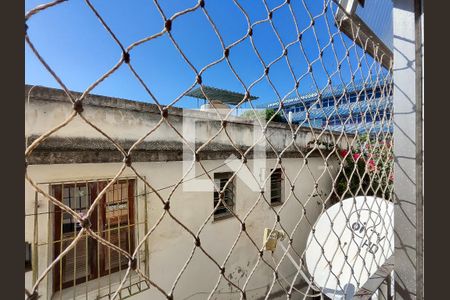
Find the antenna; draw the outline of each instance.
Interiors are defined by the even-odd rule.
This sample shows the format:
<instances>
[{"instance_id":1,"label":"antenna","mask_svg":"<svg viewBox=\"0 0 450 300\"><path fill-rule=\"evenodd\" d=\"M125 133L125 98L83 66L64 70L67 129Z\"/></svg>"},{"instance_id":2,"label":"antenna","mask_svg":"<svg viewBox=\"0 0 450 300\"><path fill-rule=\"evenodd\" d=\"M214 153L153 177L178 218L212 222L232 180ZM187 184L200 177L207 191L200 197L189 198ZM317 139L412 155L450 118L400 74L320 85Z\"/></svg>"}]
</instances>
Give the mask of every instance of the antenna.
<instances>
[{"instance_id":1,"label":"antenna","mask_svg":"<svg viewBox=\"0 0 450 300\"><path fill-rule=\"evenodd\" d=\"M380 198L369 196L359 196L348 198L328 208L318 219L308 237L305 258L308 271L314 279L314 283L329 298L339 300L350 299L364 284L384 263L394 252L393 215L394 207L393 203Z\"/></svg>"},{"instance_id":2,"label":"antenna","mask_svg":"<svg viewBox=\"0 0 450 300\"><path fill-rule=\"evenodd\" d=\"M302 277L311 287L314 290L319 291L319 290L302 270L301 267L290 254L285 246L281 242L287 236L286 233L280 230L272 230L268 228L265 228L264 233L263 242L264 246L264 250L269 251L275 251L278 244L277 240L281 240L280 241L280 246L286 255Z\"/></svg>"}]
</instances>

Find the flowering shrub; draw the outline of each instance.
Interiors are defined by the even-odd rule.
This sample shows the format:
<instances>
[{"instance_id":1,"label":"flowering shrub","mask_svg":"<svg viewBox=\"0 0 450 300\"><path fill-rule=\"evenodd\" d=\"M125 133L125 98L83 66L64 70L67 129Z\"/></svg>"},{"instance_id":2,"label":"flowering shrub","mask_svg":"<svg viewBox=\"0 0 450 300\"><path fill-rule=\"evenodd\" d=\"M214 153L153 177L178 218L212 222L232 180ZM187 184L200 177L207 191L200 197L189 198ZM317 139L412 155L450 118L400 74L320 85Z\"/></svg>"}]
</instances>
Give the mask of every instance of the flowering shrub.
<instances>
[{"instance_id":1,"label":"flowering shrub","mask_svg":"<svg viewBox=\"0 0 450 300\"><path fill-rule=\"evenodd\" d=\"M336 181L334 202L338 202L341 199L362 195L375 196L390 200L393 186L393 164L392 145L390 141L379 141L365 137L359 137L355 146L350 149L343 149L338 152L343 164L343 167Z\"/></svg>"}]
</instances>

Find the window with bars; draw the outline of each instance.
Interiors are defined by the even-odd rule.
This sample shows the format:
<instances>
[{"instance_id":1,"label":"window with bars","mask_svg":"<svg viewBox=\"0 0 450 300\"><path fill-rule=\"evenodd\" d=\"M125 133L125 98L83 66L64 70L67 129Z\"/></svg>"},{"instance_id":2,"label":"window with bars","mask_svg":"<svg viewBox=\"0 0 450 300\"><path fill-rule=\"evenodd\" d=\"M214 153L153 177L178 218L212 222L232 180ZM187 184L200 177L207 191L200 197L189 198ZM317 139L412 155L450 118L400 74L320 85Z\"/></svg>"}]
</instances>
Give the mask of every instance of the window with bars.
<instances>
[{"instance_id":1,"label":"window with bars","mask_svg":"<svg viewBox=\"0 0 450 300\"><path fill-rule=\"evenodd\" d=\"M32 257L31 248L31 244L27 242L25 242L25 272L31 271L32 269Z\"/></svg>"},{"instance_id":2,"label":"window with bars","mask_svg":"<svg viewBox=\"0 0 450 300\"><path fill-rule=\"evenodd\" d=\"M346 123L351 124L357 124L362 122L363 116L359 114L353 114L348 117L348 122Z\"/></svg>"},{"instance_id":3,"label":"window with bars","mask_svg":"<svg viewBox=\"0 0 450 300\"><path fill-rule=\"evenodd\" d=\"M282 168L276 168L271 175L270 182L271 186L271 190L270 199L272 205L281 204L283 199L283 182L284 184L283 175L281 169Z\"/></svg>"},{"instance_id":4,"label":"window with bars","mask_svg":"<svg viewBox=\"0 0 450 300\"><path fill-rule=\"evenodd\" d=\"M342 116L342 122L340 118L338 118L340 117L336 115L329 117L328 123L330 126L341 125L341 123L345 121L346 118Z\"/></svg>"},{"instance_id":5,"label":"window with bars","mask_svg":"<svg viewBox=\"0 0 450 300\"><path fill-rule=\"evenodd\" d=\"M234 200L235 194L235 187L234 178L229 182L227 186L226 185L232 176L234 172L226 172L222 173L214 173L214 180L215 184L220 190L223 194L223 201L220 201L220 194L215 189L214 194L214 208L215 206L214 215L214 220L218 220L224 218L232 216L232 211L234 210L235 198Z\"/></svg>"},{"instance_id":6,"label":"window with bars","mask_svg":"<svg viewBox=\"0 0 450 300\"><path fill-rule=\"evenodd\" d=\"M54 292L103 276L126 269L129 261L119 252L101 244L85 233L74 247L62 258L54 270ZM108 188L90 217L91 229L103 238L129 253L134 249L134 199L135 179L120 180ZM51 191L54 197L78 213L85 214L101 191L107 186L107 181L98 181L83 183L68 183L51 185ZM74 240L81 229L80 224L74 220L72 216L55 205L54 214L54 234L53 253L55 259Z\"/></svg>"},{"instance_id":7,"label":"window with bars","mask_svg":"<svg viewBox=\"0 0 450 300\"><path fill-rule=\"evenodd\" d=\"M325 107L330 107L335 105L335 100L332 98L326 98L322 100L322 106Z\"/></svg>"},{"instance_id":8,"label":"window with bars","mask_svg":"<svg viewBox=\"0 0 450 300\"><path fill-rule=\"evenodd\" d=\"M349 98L349 102L352 103L354 103L358 101L359 99L359 95L357 94L352 94Z\"/></svg>"}]
</instances>

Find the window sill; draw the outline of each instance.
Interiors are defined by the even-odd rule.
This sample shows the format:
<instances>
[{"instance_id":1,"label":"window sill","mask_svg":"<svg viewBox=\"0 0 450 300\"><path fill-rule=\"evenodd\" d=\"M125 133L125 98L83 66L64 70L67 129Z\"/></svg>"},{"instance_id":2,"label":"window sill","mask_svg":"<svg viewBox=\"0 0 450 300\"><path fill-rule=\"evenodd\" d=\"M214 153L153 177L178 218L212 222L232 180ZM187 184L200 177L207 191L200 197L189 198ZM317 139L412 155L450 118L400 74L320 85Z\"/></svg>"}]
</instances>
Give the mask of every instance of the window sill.
<instances>
[{"instance_id":1,"label":"window sill","mask_svg":"<svg viewBox=\"0 0 450 300\"><path fill-rule=\"evenodd\" d=\"M111 274L87 281L87 287L86 282L57 291L53 293L53 299L65 298L69 299L73 299L87 295L89 299L99 299L105 297L107 298L112 296L119 285L121 280L126 273L126 269L118 272L111 273ZM131 293L133 295L144 291L149 288L148 284L136 275L132 275L128 280L122 289L122 294Z\"/></svg>"},{"instance_id":2,"label":"window sill","mask_svg":"<svg viewBox=\"0 0 450 300\"><path fill-rule=\"evenodd\" d=\"M212 222L214 223L218 221L223 221L221 220L229 219L234 217L234 215L230 213L221 215L215 216L213 216L213 220Z\"/></svg>"},{"instance_id":3,"label":"window sill","mask_svg":"<svg viewBox=\"0 0 450 300\"><path fill-rule=\"evenodd\" d=\"M276 201L278 202L274 202L269 205L272 207L276 207L281 205L284 203L281 201Z\"/></svg>"}]
</instances>

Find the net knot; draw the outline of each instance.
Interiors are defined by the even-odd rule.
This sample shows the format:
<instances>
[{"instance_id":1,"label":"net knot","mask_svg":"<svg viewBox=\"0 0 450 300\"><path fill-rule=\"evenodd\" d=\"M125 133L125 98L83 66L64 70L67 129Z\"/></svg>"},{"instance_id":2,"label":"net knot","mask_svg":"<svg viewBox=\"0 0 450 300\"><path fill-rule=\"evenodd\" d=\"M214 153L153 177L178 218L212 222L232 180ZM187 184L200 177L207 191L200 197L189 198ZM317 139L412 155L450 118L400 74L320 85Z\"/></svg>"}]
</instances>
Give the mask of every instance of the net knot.
<instances>
[{"instance_id":1,"label":"net knot","mask_svg":"<svg viewBox=\"0 0 450 300\"><path fill-rule=\"evenodd\" d=\"M90 220L88 216L84 216L80 221L80 223L79 221L81 227L85 229L89 229L91 226L92 225Z\"/></svg>"},{"instance_id":2,"label":"net knot","mask_svg":"<svg viewBox=\"0 0 450 300\"><path fill-rule=\"evenodd\" d=\"M125 50L122 55L124 61L127 65L130 61L130 56L129 52L125 52Z\"/></svg>"},{"instance_id":3,"label":"net knot","mask_svg":"<svg viewBox=\"0 0 450 300\"><path fill-rule=\"evenodd\" d=\"M169 32L171 31L172 27L172 20L169 19L165 21L165 29Z\"/></svg>"},{"instance_id":4,"label":"net knot","mask_svg":"<svg viewBox=\"0 0 450 300\"><path fill-rule=\"evenodd\" d=\"M168 111L167 107L165 107L163 108L161 113L164 118L167 118L168 116Z\"/></svg>"},{"instance_id":5,"label":"net knot","mask_svg":"<svg viewBox=\"0 0 450 300\"><path fill-rule=\"evenodd\" d=\"M127 165L125 166L131 167L132 163L131 155L129 154L124 158L123 162Z\"/></svg>"},{"instance_id":6,"label":"net knot","mask_svg":"<svg viewBox=\"0 0 450 300\"><path fill-rule=\"evenodd\" d=\"M132 270L136 270L137 268L137 258L134 258L129 261L129 265Z\"/></svg>"},{"instance_id":7,"label":"net knot","mask_svg":"<svg viewBox=\"0 0 450 300\"><path fill-rule=\"evenodd\" d=\"M77 100L73 103L73 108L79 115L84 110L83 108L82 101L79 99Z\"/></svg>"},{"instance_id":8,"label":"net knot","mask_svg":"<svg viewBox=\"0 0 450 300\"><path fill-rule=\"evenodd\" d=\"M164 203L164 210L169 210L170 208L170 202L168 201Z\"/></svg>"}]
</instances>

